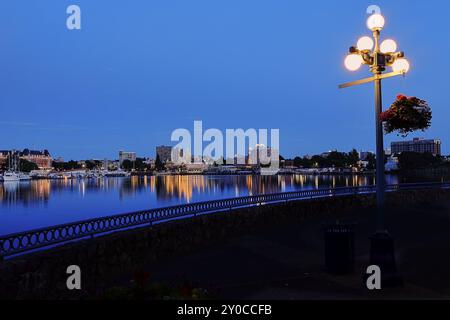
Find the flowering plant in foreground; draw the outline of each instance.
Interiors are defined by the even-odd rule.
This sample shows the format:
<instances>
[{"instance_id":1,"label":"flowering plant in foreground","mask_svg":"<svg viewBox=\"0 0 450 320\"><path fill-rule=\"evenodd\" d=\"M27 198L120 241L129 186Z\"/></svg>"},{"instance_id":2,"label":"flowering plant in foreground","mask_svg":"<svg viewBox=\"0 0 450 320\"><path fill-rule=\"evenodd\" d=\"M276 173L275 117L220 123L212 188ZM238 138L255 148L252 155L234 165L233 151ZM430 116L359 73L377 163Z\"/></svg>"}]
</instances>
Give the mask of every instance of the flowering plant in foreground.
<instances>
[{"instance_id":1,"label":"flowering plant in foreground","mask_svg":"<svg viewBox=\"0 0 450 320\"><path fill-rule=\"evenodd\" d=\"M398 95L396 99L389 109L381 113L380 117L382 122L384 122L384 129L386 134L398 131L402 136L406 136L411 132L419 130L423 131L429 128L431 124L432 114L431 109L427 102L416 97L409 97L402 95Z\"/></svg>"}]
</instances>

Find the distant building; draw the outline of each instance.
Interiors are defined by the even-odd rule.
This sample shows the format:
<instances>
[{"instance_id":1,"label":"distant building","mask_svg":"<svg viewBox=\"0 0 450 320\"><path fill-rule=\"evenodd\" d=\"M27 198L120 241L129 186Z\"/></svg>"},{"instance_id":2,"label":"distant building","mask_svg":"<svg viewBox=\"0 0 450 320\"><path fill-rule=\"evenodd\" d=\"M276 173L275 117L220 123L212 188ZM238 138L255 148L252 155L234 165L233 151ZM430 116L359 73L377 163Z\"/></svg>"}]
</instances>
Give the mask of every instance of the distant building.
<instances>
[{"instance_id":1,"label":"distant building","mask_svg":"<svg viewBox=\"0 0 450 320\"><path fill-rule=\"evenodd\" d=\"M136 160L136 153L134 152L119 151L119 166L121 167L124 161L127 160L132 161L130 162L135 162Z\"/></svg>"},{"instance_id":2,"label":"distant building","mask_svg":"<svg viewBox=\"0 0 450 320\"><path fill-rule=\"evenodd\" d=\"M48 150L44 150L40 151L34 150L24 149L19 155L20 158L36 164L40 170L51 169L52 167L52 158Z\"/></svg>"},{"instance_id":3,"label":"distant building","mask_svg":"<svg viewBox=\"0 0 450 320\"><path fill-rule=\"evenodd\" d=\"M261 165L261 163L266 164L270 163L270 159L272 155L272 151L271 147L266 147L266 146L262 144L258 144L253 148L249 148L248 158L247 160L247 164L252 165ZM246 160L242 161L242 159L238 159L241 165Z\"/></svg>"},{"instance_id":4,"label":"distant building","mask_svg":"<svg viewBox=\"0 0 450 320\"><path fill-rule=\"evenodd\" d=\"M190 173L202 173L206 170L208 169L208 164L202 163L189 163L185 165L185 170Z\"/></svg>"},{"instance_id":5,"label":"distant building","mask_svg":"<svg viewBox=\"0 0 450 320\"><path fill-rule=\"evenodd\" d=\"M171 161L171 154L172 148L171 146L167 146L161 145L163 146L157 146L156 149L156 156L159 156L160 161L164 163Z\"/></svg>"},{"instance_id":6,"label":"distant building","mask_svg":"<svg viewBox=\"0 0 450 320\"><path fill-rule=\"evenodd\" d=\"M8 156L8 155L10 151L8 150L0 150L0 169L1 167L5 167L7 166Z\"/></svg>"},{"instance_id":7,"label":"distant building","mask_svg":"<svg viewBox=\"0 0 450 320\"><path fill-rule=\"evenodd\" d=\"M441 141L438 139L425 139L415 138L411 141L391 142L391 148L392 154L398 154L404 152L430 153L434 155L441 155Z\"/></svg>"}]
</instances>

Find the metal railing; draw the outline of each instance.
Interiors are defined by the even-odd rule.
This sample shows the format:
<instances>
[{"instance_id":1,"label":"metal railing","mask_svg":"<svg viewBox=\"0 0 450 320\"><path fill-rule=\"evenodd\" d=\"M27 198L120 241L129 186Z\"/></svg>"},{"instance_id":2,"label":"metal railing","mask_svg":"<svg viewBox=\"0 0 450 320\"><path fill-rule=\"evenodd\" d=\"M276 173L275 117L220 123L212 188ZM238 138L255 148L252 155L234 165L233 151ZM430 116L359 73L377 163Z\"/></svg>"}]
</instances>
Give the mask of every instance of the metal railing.
<instances>
[{"instance_id":1,"label":"metal railing","mask_svg":"<svg viewBox=\"0 0 450 320\"><path fill-rule=\"evenodd\" d=\"M361 187L343 187L328 189L305 190L299 191L224 199L174 206L96 218L16 233L0 236L0 260L5 257L84 238L126 229L168 221L179 218L186 218L202 214L228 210L249 206L260 205L297 200L303 200L360 194L369 194L375 192L375 186L363 186ZM389 185L385 187L388 192L407 190L450 188L450 183L417 183L411 184Z\"/></svg>"}]
</instances>

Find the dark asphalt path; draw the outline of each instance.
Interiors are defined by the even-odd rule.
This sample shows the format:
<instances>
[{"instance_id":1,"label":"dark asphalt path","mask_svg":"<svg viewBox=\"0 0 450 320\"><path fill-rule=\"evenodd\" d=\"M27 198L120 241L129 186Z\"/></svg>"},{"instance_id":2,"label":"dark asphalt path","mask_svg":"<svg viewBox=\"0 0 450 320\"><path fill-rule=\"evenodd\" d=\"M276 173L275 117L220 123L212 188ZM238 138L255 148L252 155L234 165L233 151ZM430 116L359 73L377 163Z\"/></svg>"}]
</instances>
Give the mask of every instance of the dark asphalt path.
<instances>
[{"instance_id":1,"label":"dark asphalt path","mask_svg":"<svg viewBox=\"0 0 450 320\"><path fill-rule=\"evenodd\" d=\"M363 285L362 276L368 264L369 237L373 231L375 210L364 210L364 212L342 212L340 216L357 222L356 231L356 253L357 267L354 274L346 276L331 276L324 271L323 243L322 224L323 218L310 219L299 224L271 226L242 236L231 238L223 242L202 248L188 255L169 258L149 267L153 281L171 281L180 275L204 288L213 288L216 297L239 299L318 299L395 298L409 299L422 298L450 298L450 200L447 202L427 203L419 205L388 209L387 216L388 229L395 238L397 264L405 282L405 287L390 289L383 289L379 292L369 292Z\"/></svg>"}]
</instances>

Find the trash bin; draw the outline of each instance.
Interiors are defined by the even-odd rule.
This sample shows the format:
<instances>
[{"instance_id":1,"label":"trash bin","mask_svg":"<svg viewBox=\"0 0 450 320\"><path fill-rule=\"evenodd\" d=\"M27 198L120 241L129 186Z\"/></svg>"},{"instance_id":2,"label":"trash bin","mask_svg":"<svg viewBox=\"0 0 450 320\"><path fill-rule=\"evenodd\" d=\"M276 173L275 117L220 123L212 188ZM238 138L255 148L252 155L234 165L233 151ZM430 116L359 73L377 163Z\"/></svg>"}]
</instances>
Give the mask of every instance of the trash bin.
<instances>
[{"instance_id":1,"label":"trash bin","mask_svg":"<svg viewBox=\"0 0 450 320\"><path fill-rule=\"evenodd\" d=\"M347 274L353 272L354 268L354 223L338 223L330 224L324 226L325 246L325 264L328 272L334 274Z\"/></svg>"}]
</instances>

